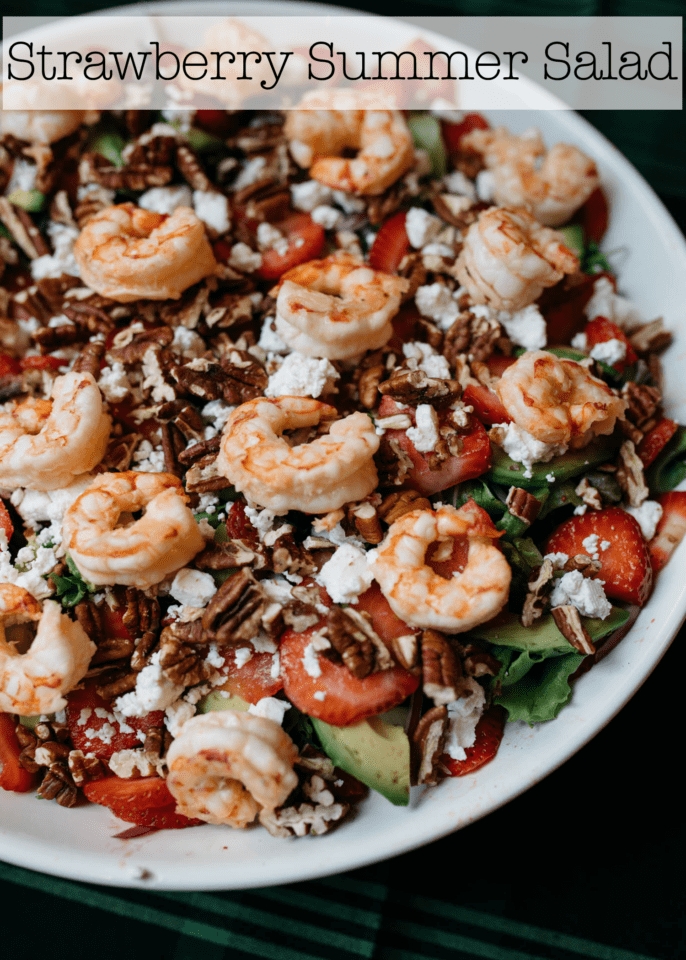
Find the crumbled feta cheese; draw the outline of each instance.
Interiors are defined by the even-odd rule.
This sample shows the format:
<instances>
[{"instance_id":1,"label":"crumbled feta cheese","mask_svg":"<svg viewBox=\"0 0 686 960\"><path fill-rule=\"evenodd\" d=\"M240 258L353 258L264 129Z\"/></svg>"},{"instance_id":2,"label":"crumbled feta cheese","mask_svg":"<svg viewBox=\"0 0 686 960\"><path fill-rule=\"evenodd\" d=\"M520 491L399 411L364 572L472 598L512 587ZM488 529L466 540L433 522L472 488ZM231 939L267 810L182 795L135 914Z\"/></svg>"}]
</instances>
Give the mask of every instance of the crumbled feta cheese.
<instances>
[{"instance_id":1,"label":"crumbled feta cheese","mask_svg":"<svg viewBox=\"0 0 686 960\"><path fill-rule=\"evenodd\" d=\"M599 536L596 534L591 534L582 540L582 544L585 554L593 559L599 559Z\"/></svg>"},{"instance_id":2,"label":"crumbled feta cheese","mask_svg":"<svg viewBox=\"0 0 686 960\"><path fill-rule=\"evenodd\" d=\"M529 474L534 463L547 462L567 451L567 446L563 444L549 444L539 440L513 423L495 425L493 435L496 441L513 461L521 463L525 466Z\"/></svg>"},{"instance_id":3,"label":"crumbled feta cheese","mask_svg":"<svg viewBox=\"0 0 686 960\"><path fill-rule=\"evenodd\" d=\"M203 356L207 349L204 341L195 331L191 330L184 326L179 326L174 329L174 335L171 347L174 351L189 359L196 359Z\"/></svg>"},{"instance_id":4,"label":"crumbled feta cheese","mask_svg":"<svg viewBox=\"0 0 686 960\"><path fill-rule=\"evenodd\" d=\"M264 697L248 707L248 712L257 716L272 720L281 726L286 712L292 706L287 701L272 697Z\"/></svg>"},{"instance_id":5,"label":"crumbled feta cheese","mask_svg":"<svg viewBox=\"0 0 686 960\"><path fill-rule=\"evenodd\" d=\"M143 390L151 390L151 399L157 403L173 401L177 398L173 387L167 383L160 365L158 352L152 347L145 352L142 362Z\"/></svg>"},{"instance_id":6,"label":"crumbled feta cheese","mask_svg":"<svg viewBox=\"0 0 686 960\"><path fill-rule=\"evenodd\" d=\"M192 207L192 192L186 184L180 185L160 187L153 187L142 194L136 204L141 208L164 215L171 215L177 207Z\"/></svg>"},{"instance_id":7,"label":"crumbled feta cheese","mask_svg":"<svg viewBox=\"0 0 686 960\"><path fill-rule=\"evenodd\" d=\"M443 187L451 194L468 197L470 201L476 201L476 189L473 182L467 178L464 174L458 171L454 171L443 178Z\"/></svg>"},{"instance_id":8,"label":"crumbled feta cheese","mask_svg":"<svg viewBox=\"0 0 686 960\"><path fill-rule=\"evenodd\" d=\"M414 445L419 453L434 451L440 438L438 427L438 417L434 408L428 404L420 404L416 409L416 426L407 429L407 437Z\"/></svg>"},{"instance_id":9,"label":"crumbled feta cheese","mask_svg":"<svg viewBox=\"0 0 686 960\"><path fill-rule=\"evenodd\" d=\"M133 459L136 463L136 469L141 472L147 472L156 473L165 472L166 468L166 463L163 448L153 448L152 444L146 439L139 444L133 455Z\"/></svg>"},{"instance_id":10,"label":"crumbled feta cheese","mask_svg":"<svg viewBox=\"0 0 686 960\"><path fill-rule=\"evenodd\" d=\"M257 232L257 241L259 249L263 251L273 249L280 255L284 255L288 249L289 241L280 230L268 223L263 222L258 225Z\"/></svg>"},{"instance_id":11,"label":"crumbled feta cheese","mask_svg":"<svg viewBox=\"0 0 686 960\"><path fill-rule=\"evenodd\" d=\"M229 265L240 271L250 273L258 269L262 264L262 257L261 253L253 251L247 244L240 242L232 246L230 255L228 261Z\"/></svg>"},{"instance_id":12,"label":"crumbled feta cheese","mask_svg":"<svg viewBox=\"0 0 686 960\"><path fill-rule=\"evenodd\" d=\"M179 699L165 708L165 725L173 737L178 737L183 726L196 712L196 706L183 699Z\"/></svg>"},{"instance_id":13,"label":"crumbled feta cheese","mask_svg":"<svg viewBox=\"0 0 686 960\"><path fill-rule=\"evenodd\" d=\"M531 351L542 349L547 345L547 333L545 320L536 304L530 305L514 313L503 311L498 311L497 318L504 328L509 338L515 343Z\"/></svg>"},{"instance_id":14,"label":"crumbled feta cheese","mask_svg":"<svg viewBox=\"0 0 686 960\"><path fill-rule=\"evenodd\" d=\"M334 190L332 194L334 202L347 214L358 213L363 212L366 208L365 200L361 197L357 197L344 191Z\"/></svg>"},{"instance_id":15,"label":"crumbled feta cheese","mask_svg":"<svg viewBox=\"0 0 686 960\"><path fill-rule=\"evenodd\" d=\"M213 400L203 406L201 413L203 419L211 421L216 432L220 432L231 414L235 407L222 400Z\"/></svg>"},{"instance_id":16,"label":"crumbled feta cheese","mask_svg":"<svg viewBox=\"0 0 686 960\"><path fill-rule=\"evenodd\" d=\"M130 392L130 386L127 373L123 364L119 361L115 361L109 366L103 367L99 375L98 384L106 400L111 403L117 403L124 399Z\"/></svg>"},{"instance_id":17,"label":"crumbled feta cheese","mask_svg":"<svg viewBox=\"0 0 686 960\"><path fill-rule=\"evenodd\" d=\"M403 344L403 353L407 361L407 367L411 370L420 370L430 377L441 379L450 379L450 366L445 357L439 354L428 344L416 340Z\"/></svg>"},{"instance_id":18,"label":"crumbled feta cheese","mask_svg":"<svg viewBox=\"0 0 686 960\"><path fill-rule=\"evenodd\" d=\"M332 198L332 193L331 189L315 180L309 180L298 184L292 184L290 188L291 192L292 204L295 209L310 212L319 206L327 203Z\"/></svg>"},{"instance_id":19,"label":"crumbled feta cheese","mask_svg":"<svg viewBox=\"0 0 686 960\"><path fill-rule=\"evenodd\" d=\"M476 738L476 726L483 712L485 705L485 693L480 684L472 677L463 682L470 691L468 696L463 696L447 705L449 724L444 750L453 759L462 760L466 758L466 749L474 745Z\"/></svg>"},{"instance_id":20,"label":"crumbled feta cheese","mask_svg":"<svg viewBox=\"0 0 686 960\"><path fill-rule=\"evenodd\" d=\"M258 344L261 348L269 353L288 353L289 347L272 327L274 320L273 316L264 320Z\"/></svg>"},{"instance_id":21,"label":"crumbled feta cheese","mask_svg":"<svg viewBox=\"0 0 686 960\"><path fill-rule=\"evenodd\" d=\"M562 569L567 561L569 560L569 555L562 552L554 552L545 555L543 560L550 560L554 569Z\"/></svg>"},{"instance_id":22,"label":"crumbled feta cheese","mask_svg":"<svg viewBox=\"0 0 686 960\"><path fill-rule=\"evenodd\" d=\"M480 201L488 203L492 201L494 197L495 183L494 175L492 171L485 169L478 173L475 184L477 195Z\"/></svg>"},{"instance_id":23,"label":"crumbled feta cheese","mask_svg":"<svg viewBox=\"0 0 686 960\"><path fill-rule=\"evenodd\" d=\"M641 322L640 314L634 304L626 298L616 294L611 281L606 277L599 277L594 284L592 296L584 308L584 312L589 320L602 316L615 323L622 328L629 328Z\"/></svg>"},{"instance_id":24,"label":"crumbled feta cheese","mask_svg":"<svg viewBox=\"0 0 686 960\"><path fill-rule=\"evenodd\" d=\"M211 230L220 235L226 233L230 228L231 224L229 203L227 197L218 191L204 191L194 190L193 195L193 206L196 214Z\"/></svg>"},{"instance_id":25,"label":"crumbled feta cheese","mask_svg":"<svg viewBox=\"0 0 686 960\"><path fill-rule=\"evenodd\" d=\"M319 701L324 701L326 697L326 692L324 691L316 691L313 695L314 699L318 700Z\"/></svg>"},{"instance_id":26,"label":"crumbled feta cheese","mask_svg":"<svg viewBox=\"0 0 686 960\"><path fill-rule=\"evenodd\" d=\"M624 507L625 511L629 513L638 521L643 537L648 541L652 539L655 535L656 529L663 513L663 508L657 501L647 500L637 507L628 506Z\"/></svg>"},{"instance_id":27,"label":"crumbled feta cheese","mask_svg":"<svg viewBox=\"0 0 686 960\"><path fill-rule=\"evenodd\" d=\"M270 675L271 679L276 680L280 678L281 669L280 668L280 656L278 651L272 655L272 658L270 670Z\"/></svg>"},{"instance_id":28,"label":"crumbled feta cheese","mask_svg":"<svg viewBox=\"0 0 686 960\"><path fill-rule=\"evenodd\" d=\"M321 226L326 230L333 230L337 228L343 217L340 211L330 205L322 204L317 206L312 210L311 215L312 220Z\"/></svg>"},{"instance_id":29,"label":"crumbled feta cheese","mask_svg":"<svg viewBox=\"0 0 686 960\"><path fill-rule=\"evenodd\" d=\"M152 656L148 665L138 673L135 690L123 695L116 700L114 706L124 717L141 717L154 710L164 710L178 699L183 691L184 687L173 682L163 675L160 665L161 651L157 651Z\"/></svg>"},{"instance_id":30,"label":"crumbled feta cheese","mask_svg":"<svg viewBox=\"0 0 686 960\"><path fill-rule=\"evenodd\" d=\"M323 566L316 577L316 581L327 590L332 600L337 603L351 603L362 593L368 589L374 578L368 565L365 551L352 543L344 543L338 548L330 559Z\"/></svg>"},{"instance_id":31,"label":"crumbled feta cheese","mask_svg":"<svg viewBox=\"0 0 686 960\"><path fill-rule=\"evenodd\" d=\"M553 483L557 480L556 479L555 475L551 472L551 473L546 474L546 479L549 483Z\"/></svg>"},{"instance_id":32,"label":"crumbled feta cheese","mask_svg":"<svg viewBox=\"0 0 686 960\"><path fill-rule=\"evenodd\" d=\"M10 179L4 191L5 195L9 195L15 191L24 191L28 192L36 189L36 183L38 168L36 164L19 156L15 158Z\"/></svg>"},{"instance_id":33,"label":"crumbled feta cheese","mask_svg":"<svg viewBox=\"0 0 686 960\"><path fill-rule=\"evenodd\" d=\"M244 165L232 185L232 190L237 191L242 189L262 179L267 162L265 156L258 156L244 164Z\"/></svg>"},{"instance_id":34,"label":"crumbled feta cheese","mask_svg":"<svg viewBox=\"0 0 686 960\"><path fill-rule=\"evenodd\" d=\"M421 250L422 257L440 257L454 259L455 255L452 248L443 243L436 242L432 242L423 247Z\"/></svg>"},{"instance_id":35,"label":"crumbled feta cheese","mask_svg":"<svg viewBox=\"0 0 686 960\"><path fill-rule=\"evenodd\" d=\"M266 397L292 396L317 397L326 392L331 392L334 382L340 376L329 360L306 356L294 351L286 357L280 367L269 379L265 392Z\"/></svg>"},{"instance_id":36,"label":"crumbled feta cheese","mask_svg":"<svg viewBox=\"0 0 686 960\"><path fill-rule=\"evenodd\" d=\"M250 507L245 507L245 513L252 525L258 532L259 539L263 541L265 537L273 528L275 518L275 514L268 509L262 509Z\"/></svg>"},{"instance_id":37,"label":"crumbled feta cheese","mask_svg":"<svg viewBox=\"0 0 686 960\"><path fill-rule=\"evenodd\" d=\"M387 430L400 429L406 429L412 426L411 418L406 414L397 414L382 418L375 421L375 431L378 436L383 436Z\"/></svg>"},{"instance_id":38,"label":"crumbled feta cheese","mask_svg":"<svg viewBox=\"0 0 686 960\"><path fill-rule=\"evenodd\" d=\"M580 332L573 337L570 342L570 345L575 349L585 352L588 348L587 337L584 332Z\"/></svg>"},{"instance_id":39,"label":"crumbled feta cheese","mask_svg":"<svg viewBox=\"0 0 686 960\"><path fill-rule=\"evenodd\" d=\"M304 671L310 676L314 678L321 676L321 668L317 652L313 643L309 643L305 648L302 660Z\"/></svg>"},{"instance_id":40,"label":"crumbled feta cheese","mask_svg":"<svg viewBox=\"0 0 686 960\"><path fill-rule=\"evenodd\" d=\"M458 317L459 307L450 290L444 284L434 283L417 288L415 295L415 303L421 315L436 322L442 330L448 330Z\"/></svg>"},{"instance_id":41,"label":"crumbled feta cheese","mask_svg":"<svg viewBox=\"0 0 686 960\"><path fill-rule=\"evenodd\" d=\"M254 649L250 647L240 647L235 650L234 655L236 669L238 670L247 664L254 654Z\"/></svg>"},{"instance_id":42,"label":"crumbled feta cheese","mask_svg":"<svg viewBox=\"0 0 686 960\"><path fill-rule=\"evenodd\" d=\"M177 572L172 582L170 593L173 599L182 604L194 607L205 607L217 590L214 578L208 573L190 568L183 568Z\"/></svg>"},{"instance_id":43,"label":"crumbled feta cheese","mask_svg":"<svg viewBox=\"0 0 686 960\"><path fill-rule=\"evenodd\" d=\"M407 214L405 224L407 236L412 247L420 249L435 239L444 227L443 222L437 217L429 213L420 207L412 207Z\"/></svg>"},{"instance_id":44,"label":"crumbled feta cheese","mask_svg":"<svg viewBox=\"0 0 686 960\"><path fill-rule=\"evenodd\" d=\"M582 616L604 619L612 612L612 606L605 594L603 581L584 577L580 571L572 571L564 574L561 579L557 580L551 595L551 607L570 605L574 605Z\"/></svg>"},{"instance_id":45,"label":"crumbled feta cheese","mask_svg":"<svg viewBox=\"0 0 686 960\"><path fill-rule=\"evenodd\" d=\"M126 749L113 753L107 764L114 775L124 779L129 779L141 777L147 777L155 774L155 767L146 757L141 749Z\"/></svg>"},{"instance_id":46,"label":"crumbled feta cheese","mask_svg":"<svg viewBox=\"0 0 686 960\"><path fill-rule=\"evenodd\" d=\"M595 344L590 352L590 357L595 360L603 362L608 365L612 366L626 358L627 346L622 340L613 337L612 339Z\"/></svg>"},{"instance_id":47,"label":"crumbled feta cheese","mask_svg":"<svg viewBox=\"0 0 686 960\"><path fill-rule=\"evenodd\" d=\"M47 228L47 232L53 246L54 251L53 255L47 254L31 261L30 267L32 276L35 281L47 278L58 278L63 274L80 277L80 271L73 253L74 244L79 234L79 229L50 220Z\"/></svg>"}]
</instances>

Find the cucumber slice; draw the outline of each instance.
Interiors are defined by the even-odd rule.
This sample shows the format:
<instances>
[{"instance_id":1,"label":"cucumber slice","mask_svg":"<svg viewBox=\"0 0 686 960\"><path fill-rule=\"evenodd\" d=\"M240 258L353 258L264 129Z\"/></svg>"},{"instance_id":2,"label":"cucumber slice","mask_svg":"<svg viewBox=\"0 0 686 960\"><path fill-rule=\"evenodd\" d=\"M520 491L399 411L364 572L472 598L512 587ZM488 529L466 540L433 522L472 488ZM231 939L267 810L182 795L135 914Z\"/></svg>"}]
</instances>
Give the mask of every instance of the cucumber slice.
<instances>
[{"instance_id":1,"label":"cucumber slice","mask_svg":"<svg viewBox=\"0 0 686 960\"><path fill-rule=\"evenodd\" d=\"M409 117L408 124L416 147L423 149L428 153L431 163L433 177L440 178L444 176L447 170L447 155L441 132L440 124L437 118L429 115L420 114Z\"/></svg>"}]
</instances>

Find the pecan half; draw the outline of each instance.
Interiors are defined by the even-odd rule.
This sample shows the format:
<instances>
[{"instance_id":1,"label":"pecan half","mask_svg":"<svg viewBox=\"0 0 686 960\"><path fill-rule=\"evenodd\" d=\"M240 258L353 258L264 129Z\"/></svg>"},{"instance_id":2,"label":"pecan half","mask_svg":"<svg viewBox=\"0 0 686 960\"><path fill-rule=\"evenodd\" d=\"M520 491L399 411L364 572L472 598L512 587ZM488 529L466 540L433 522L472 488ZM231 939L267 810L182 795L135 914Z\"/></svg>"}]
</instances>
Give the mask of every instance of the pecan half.
<instances>
[{"instance_id":1,"label":"pecan half","mask_svg":"<svg viewBox=\"0 0 686 960\"><path fill-rule=\"evenodd\" d=\"M433 700L436 705L451 703L459 697L458 682L462 675L461 665L450 642L446 636L438 631L430 629L424 631L421 635L421 649L423 684L423 690L426 696Z\"/></svg>"},{"instance_id":2,"label":"pecan half","mask_svg":"<svg viewBox=\"0 0 686 960\"><path fill-rule=\"evenodd\" d=\"M639 353L659 352L667 347L672 343L673 337L672 333L664 328L664 323L662 318L657 319L644 325L633 331L629 338L632 345Z\"/></svg>"},{"instance_id":3,"label":"pecan half","mask_svg":"<svg viewBox=\"0 0 686 960\"><path fill-rule=\"evenodd\" d=\"M162 632L160 643L160 667L164 675L174 683L184 687L196 685L209 679L213 669L205 660L207 647L185 643L177 637L171 627L167 627Z\"/></svg>"},{"instance_id":4,"label":"pecan half","mask_svg":"<svg viewBox=\"0 0 686 960\"><path fill-rule=\"evenodd\" d=\"M444 752L445 741L449 726L449 721L447 708L444 704L432 708L423 715L414 732L412 739L412 749L411 780L413 784L435 785L441 777L440 758Z\"/></svg>"},{"instance_id":5,"label":"pecan half","mask_svg":"<svg viewBox=\"0 0 686 960\"><path fill-rule=\"evenodd\" d=\"M506 499L506 505L510 514L530 525L536 519L541 508L541 502L535 497L524 489L511 486Z\"/></svg>"},{"instance_id":6,"label":"pecan half","mask_svg":"<svg viewBox=\"0 0 686 960\"><path fill-rule=\"evenodd\" d=\"M225 581L210 601L202 617L202 625L209 637L221 644L233 645L251 640L260 629L262 616L268 605L268 600L263 590L250 571L243 569Z\"/></svg>"},{"instance_id":7,"label":"pecan half","mask_svg":"<svg viewBox=\"0 0 686 960\"><path fill-rule=\"evenodd\" d=\"M393 665L393 661L385 645L373 628L369 616L350 607L345 609L334 605L328 613L326 634L332 649L356 678L362 679L372 673L387 669Z\"/></svg>"},{"instance_id":8,"label":"pecan half","mask_svg":"<svg viewBox=\"0 0 686 960\"><path fill-rule=\"evenodd\" d=\"M546 559L541 566L533 571L528 582L528 588L520 620L523 626L530 627L543 613L546 605L547 595L552 587L554 568L551 560Z\"/></svg>"},{"instance_id":9,"label":"pecan half","mask_svg":"<svg viewBox=\"0 0 686 960\"><path fill-rule=\"evenodd\" d=\"M631 440L626 440L620 447L618 468L616 478L620 486L625 493L631 506L638 507L649 497L649 491L645 481L644 470L642 462L636 453L635 446Z\"/></svg>"},{"instance_id":10,"label":"pecan half","mask_svg":"<svg viewBox=\"0 0 686 960\"><path fill-rule=\"evenodd\" d=\"M558 607L554 607L551 612L556 625L562 635L581 653L590 654L595 652L595 647L588 633L583 625L577 608L571 605L564 605Z\"/></svg>"},{"instance_id":11,"label":"pecan half","mask_svg":"<svg viewBox=\"0 0 686 960\"><path fill-rule=\"evenodd\" d=\"M401 492L393 493L387 495L377 509L377 513L386 523L391 524L407 513L416 510L427 510L432 508L428 499L416 491L412 490L406 490Z\"/></svg>"},{"instance_id":12,"label":"pecan half","mask_svg":"<svg viewBox=\"0 0 686 960\"><path fill-rule=\"evenodd\" d=\"M378 389L384 396L388 396L401 403L414 405L423 403L439 406L446 405L460 398L462 392L462 388L458 381L439 379L430 377L421 370L402 370L394 373L390 379L379 385Z\"/></svg>"}]
</instances>

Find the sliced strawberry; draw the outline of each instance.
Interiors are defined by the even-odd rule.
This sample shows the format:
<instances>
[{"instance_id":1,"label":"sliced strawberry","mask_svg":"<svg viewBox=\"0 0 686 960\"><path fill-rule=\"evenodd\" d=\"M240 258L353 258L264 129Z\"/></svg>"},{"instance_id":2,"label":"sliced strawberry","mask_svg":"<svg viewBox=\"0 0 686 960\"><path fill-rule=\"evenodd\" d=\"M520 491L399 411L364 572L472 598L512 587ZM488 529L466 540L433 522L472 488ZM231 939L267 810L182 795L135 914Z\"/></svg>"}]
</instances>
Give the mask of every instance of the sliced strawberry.
<instances>
[{"instance_id":1,"label":"sliced strawberry","mask_svg":"<svg viewBox=\"0 0 686 960\"><path fill-rule=\"evenodd\" d=\"M466 756L465 760L456 760L445 754L441 757L441 762L450 772L450 776L463 776L473 772L492 760L496 755L503 737L506 717L506 712L501 706L491 706L484 713L478 722L476 728L476 739L473 746L465 749Z\"/></svg>"},{"instance_id":2,"label":"sliced strawberry","mask_svg":"<svg viewBox=\"0 0 686 960\"><path fill-rule=\"evenodd\" d=\"M159 777L149 777L137 779L123 779L116 776L86 783L83 788L86 798L92 802L108 807L119 819L141 826L153 827L159 829L176 829L200 825L205 821L188 818L176 812L176 802L166 786L165 780Z\"/></svg>"},{"instance_id":3,"label":"sliced strawberry","mask_svg":"<svg viewBox=\"0 0 686 960\"><path fill-rule=\"evenodd\" d=\"M21 368L19 362L9 354L0 351L0 378L9 377L13 377L19 374Z\"/></svg>"},{"instance_id":4,"label":"sliced strawberry","mask_svg":"<svg viewBox=\"0 0 686 960\"><path fill-rule=\"evenodd\" d=\"M667 562L686 533L686 491L671 491L659 497L658 501L663 509L663 514L657 526L655 535L648 545L652 567L655 572L659 571Z\"/></svg>"},{"instance_id":5,"label":"sliced strawberry","mask_svg":"<svg viewBox=\"0 0 686 960\"><path fill-rule=\"evenodd\" d=\"M289 700L302 712L336 726L347 726L355 724L368 717L377 715L404 701L418 687L419 679L398 665L358 680L343 664L333 662L320 655L314 654L321 673L315 677L306 671L305 653L314 632L318 629L316 625L301 633L289 629L282 635L280 647L280 660L285 692ZM325 698L316 696L323 693Z\"/></svg>"},{"instance_id":6,"label":"sliced strawberry","mask_svg":"<svg viewBox=\"0 0 686 960\"><path fill-rule=\"evenodd\" d=\"M584 330L589 350L599 344L615 339L625 344L626 348L625 358L611 365L619 372L623 372L628 365L635 363L638 358L636 353L628 338L618 325L604 317L598 316L588 323Z\"/></svg>"},{"instance_id":7,"label":"sliced strawberry","mask_svg":"<svg viewBox=\"0 0 686 960\"><path fill-rule=\"evenodd\" d=\"M413 488L426 495L431 495L448 489L461 482L478 477L490 468L491 460L491 447L485 427L476 420L470 432L461 435L462 449L458 455L449 457L439 465L438 469L431 469L426 457L416 449L404 430L389 430L385 435L397 438L399 444L414 464L408 475L408 482Z\"/></svg>"},{"instance_id":8,"label":"sliced strawberry","mask_svg":"<svg viewBox=\"0 0 686 960\"><path fill-rule=\"evenodd\" d=\"M220 672L227 675L227 680L213 689L223 690L255 705L262 698L274 696L283 686L281 678L271 676L274 662L272 653L264 652L255 652L246 663L239 667L236 666L237 648L224 648L221 653L225 658L225 663Z\"/></svg>"},{"instance_id":9,"label":"sliced strawberry","mask_svg":"<svg viewBox=\"0 0 686 960\"><path fill-rule=\"evenodd\" d=\"M64 367L68 366L69 361L63 358L55 357L51 355L43 355L41 356L34 355L22 358L19 362L21 371L30 370L49 370L56 371Z\"/></svg>"},{"instance_id":10,"label":"sliced strawberry","mask_svg":"<svg viewBox=\"0 0 686 960\"><path fill-rule=\"evenodd\" d=\"M67 696L66 719L75 748L94 755L100 759L107 760L117 751L139 747L142 743L139 734L144 734L152 726L164 726L164 711L154 711L143 717L126 718L124 729L112 712L112 705L97 694L92 684L80 689L76 689Z\"/></svg>"},{"instance_id":11,"label":"sliced strawberry","mask_svg":"<svg viewBox=\"0 0 686 960\"><path fill-rule=\"evenodd\" d=\"M371 617L372 625L377 634L388 644L394 639L401 636L417 633L419 629L411 627L397 616L393 611L378 585L375 581L366 591L357 598L353 605L359 610L366 613Z\"/></svg>"},{"instance_id":12,"label":"sliced strawberry","mask_svg":"<svg viewBox=\"0 0 686 960\"><path fill-rule=\"evenodd\" d=\"M599 550L600 571L596 576L605 582L605 592L610 598L643 605L651 592L653 576L648 548L638 523L634 517L617 506L598 511L590 511L584 515L570 518L554 531L547 541L545 552L561 552L571 556L589 552L582 542L591 535L596 533L600 543L607 542L609 547Z\"/></svg>"},{"instance_id":13,"label":"sliced strawberry","mask_svg":"<svg viewBox=\"0 0 686 960\"><path fill-rule=\"evenodd\" d=\"M473 407L475 416L483 425L490 426L499 423L510 423L511 419L497 393L493 390L481 384L468 384L463 393L463 398L464 403Z\"/></svg>"},{"instance_id":14,"label":"sliced strawberry","mask_svg":"<svg viewBox=\"0 0 686 960\"><path fill-rule=\"evenodd\" d=\"M573 218L573 222L580 223L583 228L586 241L592 241L599 245L608 227L609 219L609 213L607 200L601 187L597 187Z\"/></svg>"},{"instance_id":15,"label":"sliced strawberry","mask_svg":"<svg viewBox=\"0 0 686 960\"><path fill-rule=\"evenodd\" d=\"M257 543L259 539L258 531L253 525L245 513L246 501L241 499L233 502L226 515L226 524L227 536L231 539L237 539L246 540L253 543Z\"/></svg>"},{"instance_id":16,"label":"sliced strawberry","mask_svg":"<svg viewBox=\"0 0 686 960\"><path fill-rule=\"evenodd\" d=\"M35 777L21 766L19 759L22 749L16 734L16 722L13 715L6 713L0 713L0 788L7 791L16 792L27 792L33 789L35 785Z\"/></svg>"},{"instance_id":17,"label":"sliced strawberry","mask_svg":"<svg viewBox=\"0 0 686 960\"><path fill-rule=\"evenodd\" d=\"M657 457L676 432L678 427L677 423L670 419L662 418L651 430L644 434L636 450L637 453L643 464L644 468L649 466Z\"/></svg>"},{"instance_id":18,"label":"sliced strawberry","mask_svg":"<svg viewBox=\"0 0 686 960\"><path fill-rule=\"evenodd\" d=\"M475 129L489 129L489 122L479 113L466 113L460 122L441 121L441 125L444 140L447 149L450 154L460 153L461 145L461 140L463 136Z\"/></svg>"},{"instance_id":19,"label":"sliced strawberry","mask_svg":"<svg viewBox=\"0 0 686 960\"><path fill-rule=\"evenodd\" d=\"M289 246L283 254L272 248L262 253L262 265L255 273L263 280L277 280L287 271L298 265L320 257L325 241L325 232L321 225L315 223L308 213L294 213L273 225L289 239Z\"/></svg>"},{"instance_id":20,"label":"sliced strawberry","mask_svg":"<svg viewBox=\"0 0 686 960\"><path fill-rule=\"evenodd\" d=\"M584 310L592 295L595 282L601 275L606 277L616 284L615 278L607 272L591 275L579 273L565 279L555 286L545 291L538 302L539 308L546 320L548 344L553 345L568 344L573 336L583 328L586 322Z\"/></svg>"},{"instance_id":21,"label":"sliced strawberry","mask_svg":"<svg viewBox=\"0 0 686 960\"><path fill-rule=\"evenodd\" d=\"M2 500L0 500L0 528L5 532L8 542L12 536L14 528L11 518Z\"/></svg>"},{"instance_id":22,"label":"sliced strawberry","mask_svg":"<svg viewBox=\"0 0 686 960\"><path fill-rule=\"evenodd\" d=\"M372 269L385 272L391 274L395 274L403 258L410 250L410 242L405 229L406 212L398 212L382 225L375 238L369 253L369 263Z\"/></svg>"}]
</instances>

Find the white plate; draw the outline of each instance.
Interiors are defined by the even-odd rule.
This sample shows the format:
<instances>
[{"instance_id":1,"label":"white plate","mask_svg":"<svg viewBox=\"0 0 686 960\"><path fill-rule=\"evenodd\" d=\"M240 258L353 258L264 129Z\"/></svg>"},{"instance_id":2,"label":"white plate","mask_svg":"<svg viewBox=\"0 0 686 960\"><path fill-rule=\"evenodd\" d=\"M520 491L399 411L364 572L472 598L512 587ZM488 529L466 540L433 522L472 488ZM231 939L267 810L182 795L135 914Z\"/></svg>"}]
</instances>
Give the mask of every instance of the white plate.
<instances>
[{"instance_id":1,"label":"white plate","mask_svg":"<svg viewBox=\"0 0 686 960\"><path fill-rule=\"evenodd\" d=\"M407 851L451 833L501 806L539 781L584 745L622 708L658 663L686 615L686 542L659 577L653 596L624 640L576 684L572 700L556 720L531 729L523 723L509 724L496 760L472 776L449 780L415 800L409 808L396 808L375 793L364 803L354 820L328 836L287 841L274 839L261 829L240 831L214 827L162 832L127 842L112 839L125 826L97 805L71 810L24 795L0 793L0 855L7 861L47 873L104 884L170 889L236 889L298 881L352 869ZM686 417L686 381L682 375L686 346L686 242L655 194L617 150L581 118L567 111L532 115L514 112L488 115L519 132L534 123L541 128L548 144L561 140L578 144L596 159L610 203L611 219L604 249L621 249L620 289L637 303L647 319L662 315L677 335L665 358L668 409L678 420ZM263 11L270 14L335 12L332 8L303 4L145 4L144 13L215 15ZM402 39L413 39L417 28L373 18L370 23L383 24L384 40L390 40L389 27ZM537 91L537 100L545 106L547 94Z\"/></svg>"}]
</instances>

